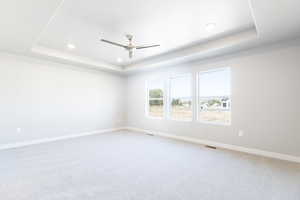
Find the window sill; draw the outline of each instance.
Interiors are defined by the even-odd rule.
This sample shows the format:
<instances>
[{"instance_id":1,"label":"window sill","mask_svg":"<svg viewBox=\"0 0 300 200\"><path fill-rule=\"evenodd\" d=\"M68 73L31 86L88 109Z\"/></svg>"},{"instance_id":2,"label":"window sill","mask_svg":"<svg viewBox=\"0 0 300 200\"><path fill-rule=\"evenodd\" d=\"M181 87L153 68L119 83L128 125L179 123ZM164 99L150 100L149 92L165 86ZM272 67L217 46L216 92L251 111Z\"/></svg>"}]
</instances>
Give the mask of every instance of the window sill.
<instances>
[{"instance_id":1,"label":"window sill","mask_svg":"<svg viewBox=\"0 0 300 200\"><path fill-rule=\"evenodd\" d=\"M169 120L179 122L193 122L193 120L192 119L188 120L182 120L170 118Z\"/></svg>"},{"instance_id":2,"label":"window sill","mask_svg":"<svg viewBox=\"0 0 300 200\"><path fill-rule=\"evenodd\" d=\"M148 119L157 120L162 120L166 118L162 117L154 117L148 116L146 115L147 120Z\"/></svg>"},{"instance_id":3,"label":"window sill","mask_svg":"<svg viewBox=\"0 0 300 200\"><path fill-rule=\"evenodd\" d=\"M199 123L209 125L224 126L231 126L231 122L229 123L214 122L204 121L197 120L196 122Z\"/></svg>"}]
</instances>

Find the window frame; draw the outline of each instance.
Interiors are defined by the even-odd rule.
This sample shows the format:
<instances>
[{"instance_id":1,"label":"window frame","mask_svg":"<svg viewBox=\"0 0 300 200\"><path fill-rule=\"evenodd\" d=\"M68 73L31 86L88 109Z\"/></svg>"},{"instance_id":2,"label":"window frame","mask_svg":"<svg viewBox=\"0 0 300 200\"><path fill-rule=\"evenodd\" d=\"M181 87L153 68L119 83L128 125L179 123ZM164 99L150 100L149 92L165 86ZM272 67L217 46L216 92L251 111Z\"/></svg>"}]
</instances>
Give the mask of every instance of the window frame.
<instances>
[{"instance_id":1,"label":"window frame","mask_svg":"<svg viewBox=\"0 0 300 200\"><path fill-rule=\"evenodd\" d=\"M202 71L197 72L196 83L196 102L197 100L196 107L196 122L203 124L215 125L224 126L231 126L232 124L232 91L231 93L232 88L231 67L221 67L223 68L218 68ZM219 122L213 122L201 120L200 119L199 114L200 116L200 98L201 100L200 93L200 78L201 74L207 73L211 73L219 71L223 71L224 70L228 70L230 71L229 84L230 82L229 88L230 86L230 93L228 96L230 100L230 110L231 114L229 123Z\"/></svg>"},{"instance_id":2,"label":"window frame","mask_svg":"<svg viewBox=\"0 0 300 200\"><path fill-rule=\"evenodd\" d=\"M185 73L183 74L179 74L174 76L170 76L168 79L168 90L167 99L168 99L166 103L167 109L167 119L174 121L183 122L193 122L194 120L194 107L195 109L194 102L194 81L193 74L191 73ZM191 119L178 119L172 118L171 114L172 110L172 105L171 87L172 87L171 80L173 79L180 78L182 77L189 77L190 79L190 83L191 97L190 95L191 101L191 108L192 114Z\"/></svg>"},{"instance_id":3,"label":"window frame","mask_svg":"<svg viewBox=\"0 0 300 200\"><path fill-rule=\"evenodd\" d=\"M146 90L146 95L145 112L146 117L150 119L165 119L166 117L166 87L166 83L164 79L163 78L159 78L157 79L146 81L146 86L145 84ZM161 81L163 86L162 88L163 92L163 98L162 96L163 104L163 115L162 117L158 117L152 116L149 114L150 106L149 101L150 103L149 91L150 93L149 84L150 82L154 82L155 81ZM159 98L154 98L157 99Z\"/></svg>"}]
</instances>

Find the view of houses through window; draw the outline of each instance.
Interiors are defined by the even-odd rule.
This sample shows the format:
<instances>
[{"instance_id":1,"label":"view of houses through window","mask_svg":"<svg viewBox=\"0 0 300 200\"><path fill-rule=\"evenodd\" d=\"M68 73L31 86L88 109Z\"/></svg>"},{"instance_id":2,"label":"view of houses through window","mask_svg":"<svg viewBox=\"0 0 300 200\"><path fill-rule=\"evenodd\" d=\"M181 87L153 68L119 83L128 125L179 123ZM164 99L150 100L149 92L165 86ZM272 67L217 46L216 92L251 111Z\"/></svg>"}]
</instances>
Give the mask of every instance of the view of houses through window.
<instances>
[{"instance_id":1,"label":"view of houses through window","mask_svg":"<svg viewBox=\"0 0 300 200\"><path fill-rule=\"evenodd\" d=\"M191 75L183 75L185 76L181 76L175 77L170 79L170 96L171 98L170 102L171 106L170 111L170 116L172 119L181 120L192 120L192 88Z\"/></svg>"},{"instance_id":2,"label":"view of houses through window","mask_svg":"<svg viewBox=\"0 0 300 200\"><path fill-rule=\"evenodd\" d=\"M197 119L201 122L208 122L220 124L231 124L231 101L230 68L224 68L205 72L200 72L198 75L198 90L196 96L198 97L197 108L193 105L193 89L192 75L190 74L173 77L168 80L168 79L147 82L148 87L147 92L148 106L147 110L150 117L161 118L165 117L176 120L189 121L193 120L193 107L197 112ZM166 87L168 91L164 91ZM168 93L167 98L164 97ZM168 109L168 113L164 111ZM167 102L164 102L166 98ZM164 106L166 103L168 106Z\"/></svg>"},{"instance_id":3,"label":"view of houses through window","mask_svg":"<svg viewBox=\"0 0 300 200\"><path fill-rule=\"evenodd\" d=\"M198 120L205 122L210 122L226 124L230 124L231 116L231 110L230 87L230 72L229 68L214 71L204 72L199 73L199 87L198 85L199 91Z\"/></svg>"}]
</instances>

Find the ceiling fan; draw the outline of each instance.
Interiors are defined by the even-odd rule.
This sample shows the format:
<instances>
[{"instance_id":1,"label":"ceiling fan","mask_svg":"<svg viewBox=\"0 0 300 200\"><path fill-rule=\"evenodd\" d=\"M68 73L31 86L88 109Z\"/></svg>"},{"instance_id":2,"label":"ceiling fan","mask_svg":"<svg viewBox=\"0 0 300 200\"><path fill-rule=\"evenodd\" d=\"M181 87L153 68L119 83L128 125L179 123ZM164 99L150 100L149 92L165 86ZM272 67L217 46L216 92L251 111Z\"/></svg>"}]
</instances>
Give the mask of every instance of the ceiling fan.
<instances>
[{"instance_id":1,"label":"ceiling fan","mask_svg":"<svg viewBox=\"0 0 300 200\"><path fill-rule=\"evenodd\" d=\"M126 37L129 41L128 45L125 45L110 41L109 40L101 39L102 42L108 43L113 45L118 46L123 48L129 52L129 58L132 58L133 56L133 51L136 49L142 49L156 47L161 46L159 45L155 45L139 46L133 45L132 42L133 36L129 34L125 35Z\"/></svg>"}]
</instances>

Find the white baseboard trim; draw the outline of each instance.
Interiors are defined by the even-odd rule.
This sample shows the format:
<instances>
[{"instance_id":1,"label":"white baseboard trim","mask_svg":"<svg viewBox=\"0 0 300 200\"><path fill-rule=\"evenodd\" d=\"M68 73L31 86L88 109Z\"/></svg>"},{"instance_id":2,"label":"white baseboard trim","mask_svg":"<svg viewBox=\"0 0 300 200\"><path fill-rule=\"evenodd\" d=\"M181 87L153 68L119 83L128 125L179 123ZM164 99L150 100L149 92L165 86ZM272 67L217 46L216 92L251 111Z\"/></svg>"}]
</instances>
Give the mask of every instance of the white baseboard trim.
<instances>
[{"instance_id":1,"label":"white baseboard trim","mask_svg":"<svg viewBox=\"0 0 300 200\"><path fill-rule=\"evenodd\" d=\"M120 128L116 128L97 130L88 132L84 132L76 134L62 136L50 138L46 138L28 141L14 143L8 144L0 145L0 150L4 150L17 148L24 147L32 145L46 143L63 140L76 138L80 137L93 135L107 133L111 132L115 132L123 130L126 130L126 128L122 127L118 127Z\"/></svg>"},{"instance_id":2,"label":"white baseboard trim","mask_svg":"<svg viewBox=\"0 0 300 200\"><path fill-rule=\"evenodd\" d=\"M221 143L212 141L193 138L189 137L173 135L168 133L158 132L156 131L146 130L134 127L125 127L125 129L132 131L144 133L151 134L167 138L179 140L198 144L205 145L214 146L222 149L226 149L251 154L277 159L293 162L300 163L300 157L284 154L256 149L243 147L235 145Z\"/></svg>"}]
</instances>

